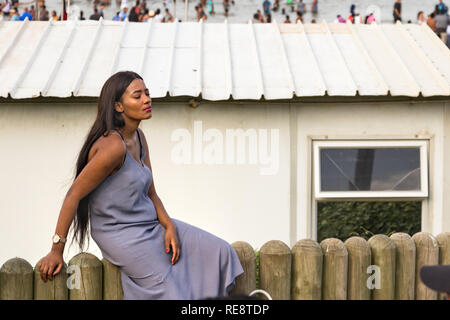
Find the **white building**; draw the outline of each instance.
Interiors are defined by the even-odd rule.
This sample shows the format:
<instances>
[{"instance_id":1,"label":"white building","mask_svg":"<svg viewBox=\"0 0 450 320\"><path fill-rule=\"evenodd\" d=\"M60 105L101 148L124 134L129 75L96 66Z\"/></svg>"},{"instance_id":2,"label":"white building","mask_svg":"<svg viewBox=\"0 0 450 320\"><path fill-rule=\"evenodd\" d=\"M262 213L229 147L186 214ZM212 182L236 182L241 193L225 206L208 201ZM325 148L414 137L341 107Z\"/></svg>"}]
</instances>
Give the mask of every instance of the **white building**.
<instances>
[{"instance_id":1,"label":"white building","mask_svg":"<svg viewBox=\"0 0 450 320\"><path fill-rule=\"evenodd\" d=\"M2 22L0 26L0 170L0 264L17 255L34 264L49 251L63 199L72 182L77 155L96 114L96 100L106 79L119 70L134 70L143 77L153 100L153 117L140 123L148 140L156 188L170 216L200 227L231 242L243 240L258 248L268 240L279 239L291 246L301 238L316 238L317 199L353 199L361 197L383 199L422 200L422 230L435 234L450 230L450 133L450 51L426 25L401 24L371 25L332 24L274 24L180 23L167 24L100 21ZM374 160L372 180L359 182L347 174L356 167L347 168L339 163L346 156L354 159L358 150L378 148L383 156ZM66 262L76 253L76 246L66 247ZM367 162L361 161L358 173L367 174ZM91 238L90 252L102 256ZM327 167L324 159L330 159L336 172ZM339 154L332 154L339 148L348 148Z\"/></svg>"}]
</instances>

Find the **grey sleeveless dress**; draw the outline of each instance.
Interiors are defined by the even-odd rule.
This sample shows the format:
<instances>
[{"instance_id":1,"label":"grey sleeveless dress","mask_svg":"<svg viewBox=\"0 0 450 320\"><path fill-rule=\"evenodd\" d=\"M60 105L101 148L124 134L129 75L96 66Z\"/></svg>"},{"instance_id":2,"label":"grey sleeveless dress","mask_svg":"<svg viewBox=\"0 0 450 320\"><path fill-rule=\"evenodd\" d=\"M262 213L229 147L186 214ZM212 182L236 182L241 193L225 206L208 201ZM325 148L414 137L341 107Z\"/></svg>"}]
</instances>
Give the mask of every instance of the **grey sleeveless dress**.
<instances>
[{"instance_id":1,"label":"grey sleeveless dress","mask_svg":"<svg viewBox=\"0 0 450 320\"><path fill-rule=\"evenodd\" d=\"M171 264L172 252L166 253L164 241L165 229L159 222L153 202L147 194L152 182L152 171L144 164L145 150L142 146L139 130L137 129L141 152L140 165L127 149L125 160L120 169L105 179L89 196L89 204L91 235L106 259L120 268L124 296L124 300L175 299L200 299L226 295L234 286L236 277L244 272L234 248L224 240L199 228L172 218L177 230L180 247L180 258L174 265ZM122 135L117 131L124 142Z\"/></svg>"}]
</instances>

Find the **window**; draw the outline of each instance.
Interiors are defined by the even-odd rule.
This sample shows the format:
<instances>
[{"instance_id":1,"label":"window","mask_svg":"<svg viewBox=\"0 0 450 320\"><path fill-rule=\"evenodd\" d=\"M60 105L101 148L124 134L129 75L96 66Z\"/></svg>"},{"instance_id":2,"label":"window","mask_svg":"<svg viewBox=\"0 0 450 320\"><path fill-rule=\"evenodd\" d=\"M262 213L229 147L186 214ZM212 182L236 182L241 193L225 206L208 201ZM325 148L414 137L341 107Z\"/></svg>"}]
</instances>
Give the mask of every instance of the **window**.
<instances>
[{"instance_id":1,"label":"window","mask_svg":"<svg viewBox=\"0 0 450 320\"><path fill-rule=\"evenodd\" d=\"M375 198L427 198L428 192L427 141L422 140L374 141L357 141L353 140L343 141L315 140L313 144L314 192L316 200L344 198L348 199Z\"/></svg>"}]
</instances>

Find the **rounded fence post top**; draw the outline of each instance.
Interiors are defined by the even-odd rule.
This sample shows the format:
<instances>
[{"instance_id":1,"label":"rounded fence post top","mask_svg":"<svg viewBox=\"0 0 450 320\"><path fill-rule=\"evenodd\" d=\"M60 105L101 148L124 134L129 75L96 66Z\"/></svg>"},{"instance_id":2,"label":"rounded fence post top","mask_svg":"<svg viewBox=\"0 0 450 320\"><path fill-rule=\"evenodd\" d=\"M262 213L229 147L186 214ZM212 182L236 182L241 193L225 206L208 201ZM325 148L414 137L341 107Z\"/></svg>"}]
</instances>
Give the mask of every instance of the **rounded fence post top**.
<instances>
[{"instance_id":1,"label":"rounded fence post top","mask_svg":"<svg viewBox=\"0 0 450 320\"><path fill-rule=\"evenodd\" d=\"M398 241L405 241L409 242L413 239L412 238L409 234L401 232L398 232L393 234L389 237L393 240Z\"/></svg>"},{"instance_id":2,"label":"rounded fence post top","mask_svg":"<svg viewBox=\"0 0 450 320\"><path fill-rule=\"evenodd\" d=\"M395 249L396 247L394 242L391 238L386 235L382 234L376 234L369 239L368 242L371 248L380 249L390 248Z\"/></svg>"},{"instance_id":3,"label":"rounded fence post top","mask_svg":"<svg viewBox=\"0 0 450 320\"><path fill-rule=\"evenodd\" d=\"M33 267L27 260L17 257L7 260L0 269L0 272L3 273L14 274L18 274L33 273Z\"/></svg>"},{"instance_id":4,"label":"rounded fence post top","mask_svg":"<svg viewBox=\"0 0 450 320\"><path fill-rule=\"evenodd\" d=\"M282 241L278 240L270 240L263 245L260 250L260 253L267 254L290 254L291 252L290 248Z\"/></svg>"},{"instance_id":5,"label":"rounded fence post top","mask_svg":"<svg viewBox=\"0 0 450 320\"><path fill-rule=\"evenodd\" d=\"M364 246L364 247L368 246L368 245L367 241L363 238L358 236L353 236L349 238L343 243L346 245L360 246Z\"/></svg>"},{"instance_id":6,"label":"rounded fence post top","mask_svg":"<svg viewBox=\"0 0 450 320\"><path fill-rule=\"evenodd\" d=\"M438 247L438 243L436 239L431 233L425 232L418 232L412 236L413 241L414 240L416 247Z\"/></svg>"},{"instance_id":7,"label":"rounded fence post top","mask_svg":"<svg viewBox=\"0 0 450 320\"><path fill-rule=\"evenodd\" d=\"M72 257L69 262L69 265L75 264L79 264L82 266L98 266L102 265L101 261L94 255L90 253L86 252L82 252Z\"/></svg>"},{"instance_id":8,"label":"rounded fence post top","mask_svg":"<svg viewBox=\"0 0 450 320\"><path fill-rule=\"evenodd\" d=\"M445 244L450 245L450 232L442 232L435 237L436 239L439 243L441 245Z\"/></svg>"},{"instance_id":9,"label":"rounded fence post top","mask_svg":"<svg viewBox=\"0 0 450 320\"><path fill-rule=\"evenodd\" d=\"M252 246L248 243L243 241L237 241L233 243L232 244L233 249L234 248L237 253L242 255L245 257L254 258L255 256L255 251Z\"/></svg>"},{"instance_id":10,"label":"rounded fence post top","mask_svg":"<svg viewBox=\"0 0 450 320\"><path fill-rule=\"evenodd\" d=\"M321 247L317 241L310 239L301 239L294 244L291 250L294 251L304 250L313 251L320 251L321 253Z\"/></svg>"},{"instance_id":11,"label":"rounded fence post top","mask_svg":"<svg viewBox=\"0 0 450 320\"><path fill-rule=\"evenodd\" d=\"M409 235L405 233L395 233L390 236L390 237L398 249L402 248L402 250L410 250L414 251L416 250L416 246L414 241L412 237Z\"/></svg>"},{"instance_id":12,"label":"rounded fence post top","mask_svg":"<svg viewBox=\"0 0 450 320\"><path fill-rule=\"evenodd\" d=\"M250 249L250 250L254 251L253 247L248 243L244 241L236 241L231 244L233 248L237 248L246 250Z\"/></svg>"},{"instance_id":13,"label":"rounded fence post top","mask_svg":"<svg viewBox=\"0 0 450 320\"><path fill-rule=\"evenodd\" d=\"M322 249L324 255L335 252L342 252L346 254L348 253L346 248L344 244L340 239L334 238L328 238L321 241L320 245Z\"/></svg>"},{"instance_id":14,"label":"rounded fence post top","mask_svg":"<svg viewBox=\"0 0 450 320\"><path fill-rule=\"evenodd\" d=\"M364 238L358 236L355 236L348 238L344 243L345 246L353 250L366 250L364 251L370 250L370 247L368 243Z\"/></svg>"}]
</instances>

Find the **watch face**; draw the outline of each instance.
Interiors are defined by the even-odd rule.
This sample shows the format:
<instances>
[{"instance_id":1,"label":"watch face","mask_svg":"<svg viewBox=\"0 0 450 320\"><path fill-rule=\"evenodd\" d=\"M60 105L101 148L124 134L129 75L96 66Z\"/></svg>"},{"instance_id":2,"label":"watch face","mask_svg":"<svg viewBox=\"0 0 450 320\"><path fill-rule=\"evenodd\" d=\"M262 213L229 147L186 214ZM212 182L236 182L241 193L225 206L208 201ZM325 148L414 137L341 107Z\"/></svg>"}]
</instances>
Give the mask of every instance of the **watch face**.
<instances>
[{"instance_id":1,"label":"watch face","mask_svg":"<svg viewBox=\"0 0 450 320\"><path fill-rule=\"evenodd\" d=\"M59 237L59 236L55 234L53 237L53 242L56 243L58 242L60 238Z\"/></svg>"}]
</instances>

